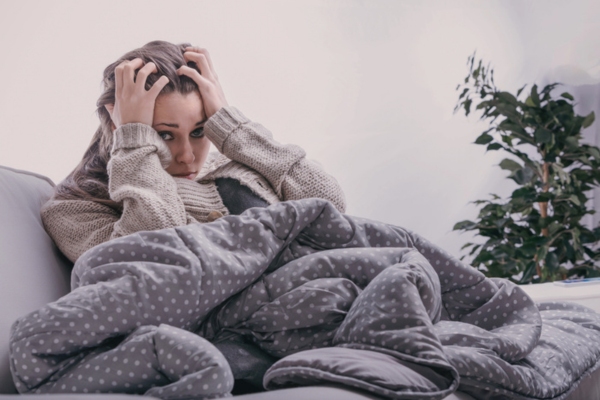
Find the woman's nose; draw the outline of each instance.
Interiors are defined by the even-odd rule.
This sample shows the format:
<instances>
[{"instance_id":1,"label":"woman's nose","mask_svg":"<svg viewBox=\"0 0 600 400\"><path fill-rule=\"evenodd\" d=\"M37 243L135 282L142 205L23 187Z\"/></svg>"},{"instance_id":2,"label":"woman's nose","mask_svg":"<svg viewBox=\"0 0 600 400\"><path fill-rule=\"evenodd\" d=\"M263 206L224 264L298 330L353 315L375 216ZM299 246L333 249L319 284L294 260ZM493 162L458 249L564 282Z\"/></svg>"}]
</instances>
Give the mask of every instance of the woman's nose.
<instances>
[{"instance_id":1,"label":"woman's nose","mask_svg":"<svg viewBox=\"0 0 600 400\"><path fill-rule=\"evenodd\" d=\"M194 152L193 154L193 149L189 141L190 140L184 140L178 148L175 158L177 162L187 164L191 164L195 159Z\"/></svg>"}]
</instances>

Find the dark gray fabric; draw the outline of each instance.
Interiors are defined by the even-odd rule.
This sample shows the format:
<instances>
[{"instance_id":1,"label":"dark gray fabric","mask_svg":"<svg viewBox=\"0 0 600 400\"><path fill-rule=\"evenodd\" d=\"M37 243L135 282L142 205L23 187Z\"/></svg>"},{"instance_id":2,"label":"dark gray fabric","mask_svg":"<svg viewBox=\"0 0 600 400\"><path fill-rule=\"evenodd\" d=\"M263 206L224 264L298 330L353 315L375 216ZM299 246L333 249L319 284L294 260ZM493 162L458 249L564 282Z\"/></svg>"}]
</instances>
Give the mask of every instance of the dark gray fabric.
<instances>
[{"instance_id":1,"label":"dark gray fabric","mask_svg":"<svg viewBox=\"0 0 600 400\"><path fill-rule=\"evenodd\" d=\"M229 339L215 344L215 346L224 356L231 368L233 376L236 381L235 385L238 387L237 393L249 391L254 392L263 388L262 383L265 372L274 364L277 359L271 356L254 344L247 342L240 337L235 339ZM244 383L248 384L252 387L248 388Z\"/></svg>"},{"instance_id":2,"label":"dark gray fabric","mask_svg":"<svg viewBox=\"0 0 600 400\"><path fill-rule=\"evenodd\" d=\"M223 203L230 213L232 215L238 215L240 214L249 208L256 207L267 207L269 204L264 200L254 193L251 189L246 186L241 184L238 180L230 178L219 178L215 180L218 191Z\"/></svg>"},{"instance_id":3,"label":"dark gray fabric","mask_svg":"<svg viewBox=\"0 0 600 400\"><path fill-rule=\"evenodd\" d=\"M564 304L535 305L519 287L502 279L489 279L418 235L403 228L340 214L331 204L314 198L280 203L264 208L251 208L239 216L227 216L209 224L197 224L151 232L142 232L97 246L80 257L72 274L72 293L15 322L11 337L11 370L19 391L46 393L89 390L149 393L162 398L206 397L227 394L233 380L227 363L207 340L216 340L231 332L245 336L279 360L266 373L264 381L266 388L330 382L347 385L389 398L440 399L459 388L481 398L562 399L578 377L593 369L600 357L600 316L587 308ZM115 370L128 371L128 379L114 375ZM156 370L160 379L144 371ZM204 355L204 365L193 359Z\"/></svg>"}]
</instances>

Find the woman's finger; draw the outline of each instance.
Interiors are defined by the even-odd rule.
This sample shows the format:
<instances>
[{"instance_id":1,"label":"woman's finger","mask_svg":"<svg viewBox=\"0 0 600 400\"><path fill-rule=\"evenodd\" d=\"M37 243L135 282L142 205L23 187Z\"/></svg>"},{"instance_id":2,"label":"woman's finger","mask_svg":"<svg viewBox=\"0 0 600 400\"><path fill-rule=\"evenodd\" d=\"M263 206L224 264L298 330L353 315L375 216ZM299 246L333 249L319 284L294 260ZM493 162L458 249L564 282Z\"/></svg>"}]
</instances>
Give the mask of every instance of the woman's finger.
<instances>
[{"instance_id":1,"label":"woman's finger","mask_svg":"<svg viewBox=\"0 0 600 400\"><path fill-rule=\"evenodd\" d=\"M206 58L208 62L210 68L214 76L215 75L216 77L216 72L213 65L211 57L207 49L199 47L200 46L190 46L185 48L186 51L191 51L203 54Z\"/></svg>"},{"instance_id":2,"label":"woman's finger","mask_svg":"<svg viewBox=\"0 0 600 400\"><path fill-rule=\"evenodd\" d=\"M128 64L128 61L123 61L116 67L114 72L115 80L115 91L117 95L120 94L120 91L123 87L123 77L124 67L127 62Z\"/></svg>"},{"instance_id":3,"label":"woman's finger","mask_svg":"<svg viewBox=\"0 0 600 400\"><path fill-rule=\"evenodd\" d=\"M187 61L195 62L199 69L202 76L210 80L215 79L208 63L208 61L205 55L200 53L194 52L184 52L184 59Z\"/></svg>"},{"instance_id":4,"label":"woman's finger","mask_svg":"<svg viewBox=\"0 0 600 400\"><path fill-rule=\"evenodd\" d=\"M177 71L178 75L185 75L192 79L198 87L206 116L208 119L222 108L228 105L221 87L216 77L210 69L207 57L203 54L193 51L185 51L184 58L188 61L195 62L200 70L200 74L197 70L186 65L180 67Z\"/></svg>"},{"instance_id":5,"label":"woman's finger","mask_svg":"<svg viewBox=\"0 0 600 400\"><path fill-rule=\"evenodd\" d=\"M164 87L169 83L169 79L167 76L163 75L155 82L148 92L148 95L154 100L156 99Z\"/></svg>"},{"instance_id":6,"label":"woman's finger","mask_svg":"<svg viewBox=\"0 0 600 400\"><path fill-rule=\"evenodd\" d=\"M201 91L208 88L210 84L210 81L200 74L199 75L198 71L188 66L181 66L177 71L178 75L183 75L187 76L193 80Z\"/></svg>"},{"instance_id":7,"label":"woman's finger","mask_svg":"<svg viewBox=\"0 0 600 400\"><path fill-rule=\"evenodd\" d=\"M124 71L123 75L124 83L133 83L135 79L135 70L136 70L143 66L143 62L141 58L136 58L126 63L124 67Z\"/></svg>"},{"instance_id":8,"label":"woman's finger","mask_svg":"<svg viewBox=\"0 0 600 400\"><path fill-rule=\"evenodd\" d=\"M141 68L138 72L136 76L135 82L140 85L141 89L145 87L147 77L152 73L157 72L157 68L155 64L153 62L149 62Z\"/></svg>"}]
</instances>

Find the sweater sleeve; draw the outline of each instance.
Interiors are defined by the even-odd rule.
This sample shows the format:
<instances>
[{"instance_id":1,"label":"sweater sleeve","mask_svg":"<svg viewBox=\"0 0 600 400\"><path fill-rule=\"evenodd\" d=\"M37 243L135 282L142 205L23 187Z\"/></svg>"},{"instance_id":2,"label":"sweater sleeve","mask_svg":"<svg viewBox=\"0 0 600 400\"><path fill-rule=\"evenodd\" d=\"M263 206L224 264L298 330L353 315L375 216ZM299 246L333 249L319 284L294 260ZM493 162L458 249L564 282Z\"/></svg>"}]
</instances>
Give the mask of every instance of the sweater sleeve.
<instances>
[{"instance_id":1,"label":"sweater sleeve","mask_svg":"<svg viewBox=\"0 0 600 400\"><path fill-rule=\"evenodd\" d=\"M270 131L261 125L251 121L234 107L228 106L222 108L209 119L205 125L205 133L219 151L232 160L240 163L256 171L266 179L272 187L280 200L292 200L313 197L325 199L333 203L338 210L345 212L346 205L344 193L335 178L328 174L316 163L307 159L304 150L298 146L290 144L283 145L275 141Z\"/></svg>"},{"instance_id":2,"label":"sweater sleeve","mask_svg":"<svg viewBox=\"0 0 600 400\"><path fill-rule=\"evenodd\" d=\"M112 200L122 204L123 210L120 220L115 224L113 237L119 237L143 230L152 230L184 225L188 222L184 205L178 194L177 185L172 176L165 171L171 160L170 151L154 129L147 125L138 123L124 125L115 131L111 158L107 166L107 170L109 178L109 194Z\"/></svg>"},{"instance_id":3,"label":"sweater sleeve","mask_svg":"<svg viewBox=\"0 0 600 400\"><path fill-rule=\"evenodd\" d=\"M170 152L165 144L150 126L136 123L124 125L115 130L111 158L107 166L109 195L112 200L121 204L122 208L121 213L108 206L89 200L60 200L52 199L42 208L42 218L46 229L61 251L73 262L88 249L106 241L140 231L167 228L188 224L189 220L183 202L179 196L176 182L164 169L170 162Z\"/></svg>"}]
</instances>

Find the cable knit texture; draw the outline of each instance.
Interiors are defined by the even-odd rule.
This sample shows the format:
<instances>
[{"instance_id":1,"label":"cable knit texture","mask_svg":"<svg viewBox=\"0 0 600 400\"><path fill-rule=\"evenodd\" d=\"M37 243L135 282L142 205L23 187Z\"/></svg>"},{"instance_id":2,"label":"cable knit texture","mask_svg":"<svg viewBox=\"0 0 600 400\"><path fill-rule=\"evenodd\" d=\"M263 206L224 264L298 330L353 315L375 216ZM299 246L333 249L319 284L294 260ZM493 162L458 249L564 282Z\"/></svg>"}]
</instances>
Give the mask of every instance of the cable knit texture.
<instances>
[{"instance_id":1,"label":"cable knit texture","mask_svg":"<svg viewBox=\"0 0 600 400\"><path fill-rule=\"evenodd\" d=\"M125 125L114 131L114 143L107 169L109 180L109 196L122 205L122 212L90 200L59 200L52 198L42 207L42 218L45 228L63 253L73 262L89 248L108 240L144 230L153 230L213 220L214 215L229 215L228 211L219 195L215 182L220 177L236 179L270 204L280 201L316 197L331 201L341 212L345 212L345 197L338 183L317 164L305 158L305 152L298 146L280 144L274 140L271 133L261 125L251 121L235 108L229 106L221 109L206 122L204 132L221 153L211 153L195 181L173 177L164 170L172 160L167 146L154 129L147 125L138 123Z\"/></svg>"}]
</instances>

